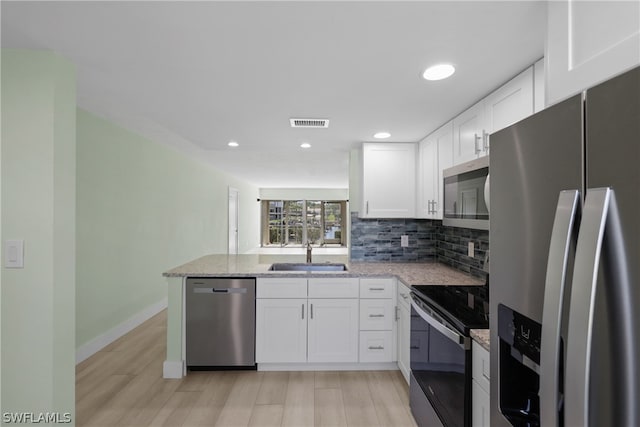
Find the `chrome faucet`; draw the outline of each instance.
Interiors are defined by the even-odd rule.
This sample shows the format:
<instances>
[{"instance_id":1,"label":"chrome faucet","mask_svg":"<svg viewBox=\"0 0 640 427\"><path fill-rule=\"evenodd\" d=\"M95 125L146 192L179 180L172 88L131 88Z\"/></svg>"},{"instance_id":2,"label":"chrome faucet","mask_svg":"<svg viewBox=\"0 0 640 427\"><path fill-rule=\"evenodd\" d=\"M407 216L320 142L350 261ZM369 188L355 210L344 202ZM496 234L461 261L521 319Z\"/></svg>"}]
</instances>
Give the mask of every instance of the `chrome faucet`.
<instances>
[{"instance_id":1,"label":"chrome faucet","mask_svg":"<svg viewBox=\"0 0 640 427\"><path fill-rule=\"evenodd\" d=\"M306 249L306 262L308 263L312 263L312 248L311 243L308 239Z\"/></svg>"}]
</instances>

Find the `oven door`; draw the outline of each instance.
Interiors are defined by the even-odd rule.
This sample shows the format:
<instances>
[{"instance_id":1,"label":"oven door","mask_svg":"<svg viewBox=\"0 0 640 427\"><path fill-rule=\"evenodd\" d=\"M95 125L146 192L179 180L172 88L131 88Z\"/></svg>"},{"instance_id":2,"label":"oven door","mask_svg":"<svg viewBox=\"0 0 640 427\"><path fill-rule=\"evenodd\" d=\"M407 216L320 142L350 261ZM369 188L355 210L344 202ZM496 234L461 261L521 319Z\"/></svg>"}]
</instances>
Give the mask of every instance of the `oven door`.
<instances>
[{"instance_id":1,"label":"oven door","mask_svg":"<svg viewBox=\"0 0 640 427\"><path fill-rule=\"evenodd\" d=\"M426 411L422 408L411 407L419 426L429 425L429 420L421 421L419 415L434 411L444 427L470 426L471 397L471 361L470 338L459 332L432 310L416 295L412 294L410 365L413 377L411 394L422 393L433 410Z\"/></svg>"}]
</instances>

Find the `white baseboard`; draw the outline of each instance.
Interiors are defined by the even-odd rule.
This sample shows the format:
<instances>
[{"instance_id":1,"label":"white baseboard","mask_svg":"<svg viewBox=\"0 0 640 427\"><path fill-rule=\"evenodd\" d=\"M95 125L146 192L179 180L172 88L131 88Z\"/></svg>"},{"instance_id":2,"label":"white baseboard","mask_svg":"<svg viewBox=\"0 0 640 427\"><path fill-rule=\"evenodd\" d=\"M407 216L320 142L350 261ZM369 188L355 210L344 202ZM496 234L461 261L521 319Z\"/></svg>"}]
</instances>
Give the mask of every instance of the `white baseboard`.
<instances>
[{"instance_id":1,"label":"white baseboard","mask_svg":"<svg viewBox=\"0 0 640 427\"><path fill-rule=\"evenodd\" d=\"M163 378L168 379L179 379L183 377L184 369L184 365L183 361L170 361L166 360L163 364Z\"/></svg>"},{"instance_id":2,"label":"white baseboard","mask_svg":"<svg viewBox=\"0 0 640 427\"><path fill-rule=\"evenodd\" d=\"M167 308L168 302L167 298L164 299L146 308L120 324L82 345L76 349L76 364L80 363L105 347L143 323L161 311Z\"/></svg>"}]
</instances>

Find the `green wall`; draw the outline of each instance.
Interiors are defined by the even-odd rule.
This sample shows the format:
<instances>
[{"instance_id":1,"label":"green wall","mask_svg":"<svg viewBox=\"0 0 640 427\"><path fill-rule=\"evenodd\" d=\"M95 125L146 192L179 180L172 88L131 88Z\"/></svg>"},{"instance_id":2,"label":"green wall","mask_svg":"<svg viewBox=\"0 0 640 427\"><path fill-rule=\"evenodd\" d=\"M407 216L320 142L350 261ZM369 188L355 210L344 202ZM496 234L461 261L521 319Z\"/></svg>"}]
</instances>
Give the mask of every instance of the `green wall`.
<instances>
[{"instance_id":1,"label":"green wall","mask_svg":"<svg viewBox=\"0 0 640 427\"><path fill-rule=\"evenodd\" d=\"M238 189L240 198L239 239L239 253L257 247L259 240L259 216L258 189L219 172L168 147L151 141L79 108L77 115L77 269L76 342L79 347L167 297L167 280L161 276L161 272L206 254L228 252L228 186Z\"/></svg>"},{"instance_id":2,"label":"green wall","mask_svg":"<svg viewBox=\"0 0 640 427\"><path fill-rule=\"evenodd\" d=\"M1 330L2 412L69 412L73 414L75 401L75 176L75 120L76 116L75 69L69 62L49 52L7 50L2 49L2 98L1 197L2 239L24 239L24 269L1 268Z\"/></svg>"}]
</instances>

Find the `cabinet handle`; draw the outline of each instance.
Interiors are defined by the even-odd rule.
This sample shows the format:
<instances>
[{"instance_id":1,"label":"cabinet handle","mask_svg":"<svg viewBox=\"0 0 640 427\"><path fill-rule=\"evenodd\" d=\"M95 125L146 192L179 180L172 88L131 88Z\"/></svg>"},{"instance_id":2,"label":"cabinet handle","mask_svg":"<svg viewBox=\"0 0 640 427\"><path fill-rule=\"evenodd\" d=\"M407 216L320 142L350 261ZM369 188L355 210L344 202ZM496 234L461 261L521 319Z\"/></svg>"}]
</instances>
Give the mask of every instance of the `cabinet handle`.
<instances>
[{"instance_id":1,"label":"cabinet handle","mask_svg":"<svg viewBox=\"0 0 640 427\"><path fill-rule=\"evenodd\" d=\"M383 314L370 314L369 317L372 318L382 318L386 316Z\"/></svg>"},{"instance_id":2,"label":"cabinet handle","mask_svg":"<svg viewBox=\"0 0 640 427\"><path fill-rule=\"evenodd\" d=\"M304 303L300 306L302 306L302 319L304 319Z\"/></svg>"},{"instance_id":3,"label":"cabinet handle","mask_svg":"<svg viewBox=\"0 0 640 427\"><path fill-rule=\"evenodd\" d=\"M370 286L369 290L372 291L383 291L386 289L384 288L371 288Z\"/></svg>"},{"instance_id":4,"label":"cabinet handle","mask_svg":"<svg viewBox=\"0 0 640 427\"><path fill-rule=\"evenodd\" d=\"M313 304L310 304L310 318L313 319Z\"/></svg>"},{"instance_id":5,"label":"cabinet handle","mask_svg":"<svg viewBox=\"0 0 640 427\"><path fill-rule=\"evenodd\" d=\"M436 214L437 212L437 202L435 199L433 202L433 212L431 213Z\"/></svg>"},{"instance_id":6,"label":"cabinet handle","mask_svg":"<svg viewBox=\"0 0 640 427\"><path fill-rule=\"evenodd\" d=\"M488 153L490 147L489 144L490 143L489 138L489 133L483 130L483 135L482 133L483 139L483 151L484 151Z\"/></svg>"},{"instance_id":7,"label":"cabinet handle","mask_svg":"<svg viewBox=\"0 0 640 427\"><path fill-rule=\"evenodd\" d=\"M399 306L395 306L395 320L398 321L399 319Z\"/></svg>"},{"instance_id":8,"label":"cabinet handle","mask_svg":"<svg viewBox=\"0 0 640 427\"><path fill-rule=\"evenodd\" d=\"M366 201L366 214L369 214L369 203L370 202Z\"/></svg>"},{"instance_id":9,"label":"cabinet handle","mask_svg":"<svg viewBox=\"0 0 640 427\"><path fill-rule=\"evenodd\" d=\"M369 346L368 349L371 350L384 350L384 346Z\"/></svg>"},{"instance_id":10,"label":"cabinet handle","mask_svg":"<svg viewBox=\"0 0 640 427\"><path fill-rule=\"evenodd\" d=\"M478 134L476 133L474 133L474 148L475 154L479 154L482 150L482 149L478 147L478 141L482 139L482 136L478 136Z\"/></svg>"},{"instance_id":11,"label":"cabinet handle","mask_svg":"<svg viewBox=\"0 0 640 427\"><path fill-rule=\"evenodd\" d=\"M401 293L402 298L406 300L407 298L408 300L408 295L403 293Z\"/></svg>"}]
</instances>

